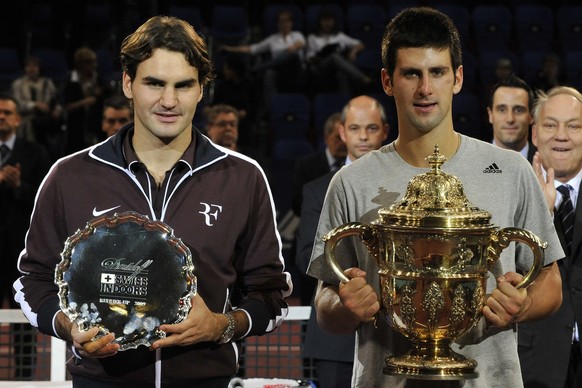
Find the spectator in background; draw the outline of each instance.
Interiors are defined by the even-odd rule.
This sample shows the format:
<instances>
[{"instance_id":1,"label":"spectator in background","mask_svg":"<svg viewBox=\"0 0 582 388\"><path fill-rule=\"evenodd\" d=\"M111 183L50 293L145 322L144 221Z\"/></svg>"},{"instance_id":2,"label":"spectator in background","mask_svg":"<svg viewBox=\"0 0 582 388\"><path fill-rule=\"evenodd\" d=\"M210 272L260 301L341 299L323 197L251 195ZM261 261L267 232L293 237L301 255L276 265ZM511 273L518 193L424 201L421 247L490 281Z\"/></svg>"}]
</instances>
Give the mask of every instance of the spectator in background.
<instances>
[{"instance_id":1,"label":"spectator in background","mask_svg":"<svg viewBox=\"0 0 582 388\"><path fill-rule=\"evenodd\" d=\"M304 55L303 51L306 43L304 35L299 31L293 31L293 13L288 10L281 10L277 15L277 21L278 31L255 44L238 46L225 45L220 48L226 51L244 53L254 55L269 53L270 58L260 62L251 69L252 72L263 74L263 96L266 107L268 105L269 97L274 93L284 90L296 90L304 84L305 71L304 66Z\"/></svg>"},{"instance_id":2,"label":"spectator in background","mask_svg":"<svg viewBox=\"0 0 582 388\"><path fill-rule=\"evenodd\" d=\"M582 386L582 366L580 334L582 319L582 300L579 288L582 283L582 200L580 194L582 178L582 94L573 87L556 87L545 93L539 93L534 112L534 124L532 128L532 139L538 150L534 159L533 166L545 191L547 204L553 215L553 222L567 257L557 262L562 278L562 304L556 313L537 321L520 324L518 332L518 349L525 388L573 388ZM567 194L571 201L565 201ZM569 225L573 227L568 233ZM563 214L568 215L565 220Z\"/></svg>"},{"instance_id":3,"label":"spectator in background","mask_svg":"<svg viewBox=\"0 0 582 388\"><path fill-rule=\"evenodd\" d=\"M20 125L18 136L28 140L35 141L44 145L51 150L50 144L54 144L55 140L54 138L59 135L61 131L63 110L59 102L58 90L53 81L49 78L41 75L41 65L40 61L37 57L29 56L24 61L24 72L23 76L13 81L11 88L12 94L17 101L20 107L22 121ZM58 141L63 141L59 137Z\"/></svg>"},{"instance_id":4,"label":"spectator in background","mask_svg":"<svg viewBox=\"0 0 582 388\"><path fill-rule=\"evenodd\" d=\"M269 172L267 168L267 164L264 158L256 147L250 147L239 144L239 111L232 106L224 104L218 104L206 108L206 134L214 143L230 150L239 152L257 161L265 171L265 174L269 177Z\"/></svg>"},{"instance_id":5,"label":"spectator in background","mask_svg":"<svg viewBox=\"0 0 582 388\"><path fill-rule=\"evenodd\" d=\"M117 133L121 127L133 120L133 110L126 97L122 95L116 95L105 100L103 107L102 125L101 128L105 137L109 137Z\"/></svg>"},{"instance_id":6,"label":"spectator in background","mask_svg":"<svg viewBox=\"0 0 582 388\"><path fill-rule=\"evenodd\" d=\"M533 92L527 83L514 75L511 75L493 86L491 92L487 109L488 117L493 130L493 138L492 143L502 148L516 151L521 153L531 163L533 159L536 149L529 139L529 130L533 120L532 115L532 110L534 99Z\"/></svg>"},{"instance_id":7,"label":"spectator in background","mask_svg":"<svg viewBox=\"0 0 582 388\"><path fill-rule=\"evenodd\" d=\"M212 106L208 109L206 119L206 131L209 138L216 144L233 151L238 151L238 135L239 113L233 106L222 104Z\"/></svg>"},{"instance_id":8,"label":"spectator in background","mask_svg":"<svg viewBox=\"0 0 582 388\"><path fill-rule=\"evenodd\" d=\"M327 11L322 11L318 17L317 30L308 36L307 44L306 61L309 66L311 78L319 91L339 92L348 95L353 95L355 91L371 82L370 78L354 64L357 54L364 49L364 44L360 41L347 35L343 32L338 30L338 25L334 15Z\"/></svg>"},{"instance_id":9,"label":"spectator in background","mask_svg":"<svg viewBox=\"0 0 582 388\"><path fill-rule=\"evenodd\" d=\"M324 175L331 171L337 171L344 163L347 152L346 146L340 137L339 130L341 126L341 113L333 113L326 121L323 130L325 149L306 156L301 157L296 160L293 177L292 210L298 217L301 211L302 194L303 185L308 182L314 179Z\"/></svg>"},{"instance_id":10,"label":"spectator in background","mask_svg":"<svg viewBox=\"0 0 582 388\"><path fill-rule=\"evenodd\" d=\"M235 54L227 55L223 64L222 72L223 78L215 82L215 86L213 98L213 104L226 104L234 107L238 110L240 135L240 143L246 146L256 145L254 137L256 122L258 116L257 103L261 95L260 89L256 85L254 81L248 74L248 70L247 61L239 55Z\"/></svg>"},{"instance_id":11,"label":"spectator in background","mask_svg":"<svg viewBox=\"0 0 582 388\"><path fill-rule=\"evenodd\" d=\"M304 156L297 159L295 163L292 180L292 211L295 216L299 217L301 213L303 188L305 184L325 175L331 172L335 172L343 166L347 153L346 143L342 140L339 132L342 125L341 118L341 111L330 115L324 124L323 133L325 149ZM298 266L300 278L300 282L296 282L299 293L301 305L310 305L313 293L313 288L311 279L305 276L300 276L304 273ZM290 257L295 257L298 243L297 236L294 237Z\"/></svg>"},{"instance_id":12,"label":"spectator in background","mask_svg":"<svg viewBox=\"0 0 582 388\"><path fill-rule=\"evenodd\" d=\"M505 79L510 76L513 72L513 64L509 58L502 57L497 60L495 65L495 69L494 73L496 81L498 82Z\"/></svg>"},{"instance_id":13,"label":"spectator in background","mask_svg":"<svg viewBox=\"0 0 582 388\"><path fill-rule=\"evenodd\" d=\"M304 345L304 358L314 358L319 388L350 388L351 380L355 343L355 334L334 335L323 330L318 325L314 307L307 326ZM388 135L388 125L385 112L381 104L376 100L367 96L360 96L351 100L343 109L341 115L340 137L346 144L348 153L344 163L347 166L369 152L380 148ZM317 281L312 278L307 279L306 273L310 258L317 229L318 222L328 185L336 171L334 171L305 184L303 188L303 198L297 240L297 253L296 262L301 274L306 277L302 284L302 294L308 293L313 297ZM313 302L311 298L310 303L313 308Z\"/></svg>"},{"instance_id":14,"label":"spectator in background","mask_svg":"<svg viewBox=\"0 0 582 388\"><path fill-rule=\"evenodd\" d=\"M538 90L547 91L552 88L566 83L566 78L564 73L562 70L560 57L555 53L547 53L544 58L541 69L532 83L534 90Z\"/></svg>"},{"instance_id":15,"label":"spectator in background","mask_svg":"<svg viewBox=\"0 0 582 388\"><path fill-rule=\"evenodd\" d=\"M32 211L37 190L50 166L50 159L47 151L44 146L30 141L18 135L17 130L21 123L21 119L17 100L9 95L3 93L0 97L0 246L2 269L0 273L0 301L8 300L10 308L18 308L18 304L13 300L12 291L12 284L18 276L17 264L19 256L24 247L24 241ZM34 329L28 334L24 324L16 324L11 327L14 331L16 370L16 379L29 379L33 376L35 351L33 343L36 333Z\"/></svg>"},{"instance_id":16,"label":"spectator in background","mask_svg":"<svg viewBox=\"0 0 582 388\"><path fill-rule=\"evenodd\" d=\"M62 103L66 111L66 141L65 152L70 154L95 143L100 131L100 125L103 106L103 101L109 94L108 84L100 76L97 71L97 57L95 52L87 47L81 47L74 52L74 68L64 82L62 96Z\"/></svg>"}]
</instances>

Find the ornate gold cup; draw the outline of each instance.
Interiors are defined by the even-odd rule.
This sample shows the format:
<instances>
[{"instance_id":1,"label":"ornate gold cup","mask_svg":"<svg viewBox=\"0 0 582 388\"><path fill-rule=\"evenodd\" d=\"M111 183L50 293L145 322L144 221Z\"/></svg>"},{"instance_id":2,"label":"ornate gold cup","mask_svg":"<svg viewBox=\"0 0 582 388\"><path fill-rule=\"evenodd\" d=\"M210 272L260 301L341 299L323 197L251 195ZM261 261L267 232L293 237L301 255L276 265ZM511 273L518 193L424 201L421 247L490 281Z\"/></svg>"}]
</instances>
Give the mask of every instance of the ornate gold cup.
<instances>
[{"instance_id":1,"label":"ornate gold cup","mask_svg":"<svg viewBox=\"0 0 582 388\"><path fill-rule=\"evenodd\" d=\"M457 380L477 377L477 362L453 351L450 347L451 342L471 329L481 317L484 303L488 270L511 241L523 242L532 249L534 258L533 266L516 288L527 287L538 275L543 267L545 243L529 231L517 228L497 228L490 223L491 214L471 205L465 195L459 179L440 170L445 160L435 145L435 153L427 158L432 170L416 176L409 182L404 199L388 208L379 210L379 217L372 224L350 223L335 228L324 237L326 260L343 283L349 281L335 258L335 247L341 239L350 236L358 236L378 265L383 313L391 326L411 341L412 347L407 354L386 356L383 373L393 375L403 375L410 378L433 380Z\"/></svg>"}]
</instances>

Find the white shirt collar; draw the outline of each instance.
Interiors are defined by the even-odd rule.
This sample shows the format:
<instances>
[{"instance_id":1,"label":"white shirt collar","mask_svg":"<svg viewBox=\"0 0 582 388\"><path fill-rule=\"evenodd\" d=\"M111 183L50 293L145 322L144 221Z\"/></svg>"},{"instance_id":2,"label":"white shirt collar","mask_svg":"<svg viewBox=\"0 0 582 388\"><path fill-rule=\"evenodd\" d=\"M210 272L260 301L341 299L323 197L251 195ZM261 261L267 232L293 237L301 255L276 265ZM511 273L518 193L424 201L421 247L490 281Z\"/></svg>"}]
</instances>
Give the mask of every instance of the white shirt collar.
<instances>
[{"instance_id":1,"label":"white shirt collar","mask_svg":"<svg viewBox=\"0 0 582 388\"><path fill-rule=\"evenodd\" d=\"M526 142L526 144L522 149L520 152L524 158L525 157L527 160L529 149L529 142Z\"/></svg>"},{"instance_id":2,"label":"white shirt collar","mask_svg":"<svg viewBox=\"0 0 582 388\"><path fill-rule=\"evenodd\" d=\"M326 157L327 159L328 165L330 168L332 170L336 162L336 160L330 152L328 147L326 147L325 150Z\"/></svg>"},{"instance_id":3,"label":"white shirt collar","mask_svg":"<svg viewBox=\"0 0 582 388\"><path fill-rule=\"evenodd\" d=\"M4 141L5 142L0 141L0 144L5 144L11 150L15 149L14 148L16 138L16 134L12 134L8 140Z\"/></svg>"},{"instance_id":4,"label":"white shirt collar","mask_svg":"<svg viewBox=\"0 0 582 388\"><path fill-rule=\"evenodd\" d=\"M524 147L520 150L521 155L525 157L527 160L529 149L529 140ZM493 145L495 145L499 147L496 143L495 139L493 139L492 142Z\"/></svg>"}]
</instances>

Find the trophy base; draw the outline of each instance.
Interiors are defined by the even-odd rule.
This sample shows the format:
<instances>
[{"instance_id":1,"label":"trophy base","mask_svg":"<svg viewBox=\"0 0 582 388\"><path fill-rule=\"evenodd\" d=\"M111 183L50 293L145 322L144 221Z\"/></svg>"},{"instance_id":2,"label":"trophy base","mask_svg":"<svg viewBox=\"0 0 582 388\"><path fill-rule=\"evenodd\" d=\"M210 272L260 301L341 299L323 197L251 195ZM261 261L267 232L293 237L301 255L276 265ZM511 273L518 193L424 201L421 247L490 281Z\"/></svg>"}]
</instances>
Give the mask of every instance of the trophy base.
<instances>
[{"instance_id":1,"label":"trophy base","mask_svg":"<svg viewBox=\"0 0 582 388\"><path fill-rule=\"evenodd\" d=\"M389 356L385 358L385 366L382 373L389 375L402 376L410 379L431 380L461 380L478 378L479 374L476 371L477 362L452 351L447 355L439 355L415 354L412 352L402 356Z\"/></svg>"}]
</instances>

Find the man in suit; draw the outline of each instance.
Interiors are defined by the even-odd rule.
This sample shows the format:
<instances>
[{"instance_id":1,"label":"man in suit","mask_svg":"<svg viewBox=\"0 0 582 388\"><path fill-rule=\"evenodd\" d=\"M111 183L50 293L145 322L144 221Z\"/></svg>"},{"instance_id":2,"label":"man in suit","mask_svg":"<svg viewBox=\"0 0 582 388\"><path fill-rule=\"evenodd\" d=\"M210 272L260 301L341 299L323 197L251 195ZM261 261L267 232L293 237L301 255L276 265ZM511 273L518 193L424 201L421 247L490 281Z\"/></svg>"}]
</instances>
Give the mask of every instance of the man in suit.
<instances>
[{"instance_id":1,"label":"man in suit","mask_svg":"<svg viewBox=\"0 0 582 388\"><path fill-rule=\"evenodd\" d=\"M562 288L563 300L561 307L557 312L539 321L520 324L518 328L519 352L525 388L574 388L582 386L582 366L580 340L582 317L582 225L582 202L580 194L582 175L582 94L571 87L555 87L546 93L539 93L534 113L534 124L532 128L532 141L539 148L534 158L533 166L544 190L548 206L553 213L555 227L566 255L558 264L562 278ZM568 211L568 201L570 197L570 206Z\"/></svg>"},{"instance_id":2,"label":"man in suit","mask_svg":"<svg viewBox=\"0 0 582 388\"><path fill-rule=\"evenodd\" d=\"M532 123L532 108L534 100L533 91L527 83L514 75L511 75L503 79L492 87L487 108L488 118L493 130L493 138L492 143L502 148L521 152L524 157L531 163L536 150L534 146L529 139L529 130Z\"/></svg>"},{"instance_id":3,"label":"man in suit","mask_svg":"<svg viewBox=\"0 0 582 388\"><path fill-rule=\"evenodd\" d=\"M19 308L12 298L12 284L19 275L17 269L17 261L20 253L24 247L24 240L31 214L35 196L37 189L50 166L48 151L41 145L16 136L16 132L21 122L17 101L11 95L0 95L0 250L1 254L0 289L2 302L7 300L11 308ZM30 345L34 332L29 325L16 324L11 327L14 331L16 370L15 378L20 379L30 378L33 374L34 350Z\"/></svg>"},{"instance_id":4,"label":"man in suit","mask_svg":"<svg viewBox=\"0 0 582 388\"><path fill-rule=\"evenodd\" d=\"M305 184L330 172L337 171L344 162L347 152L345 143L341 139L339 133L339 128L341 127L340 116L340 111L330 115L324 124L323 133L325 148L326 149L298 158L295 163L292 180L292 201L291 208L295 217L299 217L301 212L302 196L302 191ZM298 291L301 305L310 305L313 290L310 277L306 276L304 271L298 270L296 278L297 280L295 289ZM297 249L297 238L295 237L291 248L290 257L295 257ZM296 236L297 229L294 229L292 233ZM297 222L293 227L297 228Z\"/></svg>"},{"instance_id":5,"label":"man in suit","mask_svg":"<svg viewBox=\"0 0 582 388\"><path fill-rule=\"evenodd\" d=\"M312 312L307 328L304 349L304 357L314 358L320 388L333 388L350 387L355 343L355 334L335 335L321 329L318 324L314 308ZM340 118L341 125L339 129L340 137L347 147L346 166L373 150L379 149L388 136L388 125L385 112L381 104L376 100L367 96L354 97L343 109ZM336 171L332 171L325 175L305 184L303 188L303 198L297 242L297 263L302 273L306 273L310 258L319 218L328 186ZM309 285L312 298L315 290L316 280L311 278L311 283L304 283L303 288Z\"/></svg>"},{"instance_id":6,"label":"man in suit","mask_svg":"<svg viewBox=\"0 0 582 388\"><path fill-rule=\"evenodd\" d=\"M339 134L339 129L341 125L339 112L331 115L326 121L324 125L324 136L325 150L301 157L296 161L294 171L293 180L292 209L295 214L299 215L301 211L302 191L304 184L326 174L331 171L335 171L341 166L346 156L346 147Z\"/></svg>"}]
</instances>

